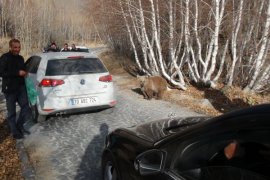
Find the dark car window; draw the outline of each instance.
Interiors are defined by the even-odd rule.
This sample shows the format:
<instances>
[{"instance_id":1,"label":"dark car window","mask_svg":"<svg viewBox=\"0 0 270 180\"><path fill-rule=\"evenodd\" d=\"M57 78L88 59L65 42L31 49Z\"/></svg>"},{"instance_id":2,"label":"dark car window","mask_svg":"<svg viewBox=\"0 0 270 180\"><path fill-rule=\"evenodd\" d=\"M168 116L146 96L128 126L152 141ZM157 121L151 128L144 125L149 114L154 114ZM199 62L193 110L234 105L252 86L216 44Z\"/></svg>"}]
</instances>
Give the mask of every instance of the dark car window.
<instances>
[{"instance_id":1,"label":"dark car window","mask_svg":"<svg viewBox=\"0 0 270 180\"><path fill-rule=\"evenodd\" d=\"M77 48L77 50L75 51L80 52L85 52L89 53L89 49L83 48Z\"/></svg>"},{"instance_id":2,"label":"dark car window","mask_svg":"<svg viewBox=\"0 0 270 180\"><path fill-rule=\"evenodd\" d=\"M106 69L99 59L95 58L86 58L84 59L61 59L49 60L47 66L46 72L46 76L66 75L77 75L81 74L98 73L103 73L108 71Z\"/></svg>"},{"instance_id":3,"label":"dark car window","mask_svg":"<svg viewBox=\"0 0 270 180\"><path fill-rule=\"evenodd\" d=\"M31 56L28 60L27 58L27 61L25 63L26 71L28 71L28 73L31 66L32 58Z\"/></svg>"},{"instance_id":4,"label":"dark car window","mask_svg":"<svg viewBox=\"0 0 270 180\"><path fill-rule=\"evenodd\" d=\"M31 57L27 60L25 64L26 68L26 71L30 72L28 73L32 73L36 74L41 60L41 57L37 56L33 56Z\"/></svg>"},{"instance_id":5,"label":"dark car window","mask_svg":"<svg viewBox=\"0 0 270 180\"><path fill-rule=\"evenodd\" d=\"M197 179L206 180L217 179L221 180L240 179L251 179L266 179L270 179L270 174L269 170L270 166L270 130L254 131L248 130L237 132L236 136L222 136L209 138L208 140L202 141L198 141L191 145L176 157L176 160L172 168L174 172L188 179ZM228 158L225 153L225 148L232 142L237 142L237 147L233 157ZM230 175L234 174L234 176Z\"/></svg>"}]
</instances>

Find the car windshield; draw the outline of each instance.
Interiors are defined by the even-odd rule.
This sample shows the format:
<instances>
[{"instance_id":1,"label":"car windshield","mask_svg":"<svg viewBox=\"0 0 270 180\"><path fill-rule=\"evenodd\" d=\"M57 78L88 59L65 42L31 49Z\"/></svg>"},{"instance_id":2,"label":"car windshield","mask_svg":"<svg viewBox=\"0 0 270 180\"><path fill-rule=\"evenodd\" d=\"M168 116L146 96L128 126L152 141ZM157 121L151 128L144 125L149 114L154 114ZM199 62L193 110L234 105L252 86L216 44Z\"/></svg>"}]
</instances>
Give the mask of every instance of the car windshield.
<instances>
[{"instance_id":1,"label":"car windshield","mask_svg":"<svg viewBox=\"0 0 270 180\"><path fill-rule=\"evenodd\" d=\"M236 167L228 166L213 166L211 167L204 167L187 171L181 172L182 176L189 180L189 179L212 180L267 180L269 177L263 175L255 172L240 168Z\"/></svg>"},{"instance_id":2,"label":"car windshield","mask_svg":"<svg viewBox=\"0 0 270 180\"><path fill-rule=\"evenodd\" d=\"M246 130L237 132L233 137L226 134L223 135L205 139L201 139L201 141L197 141L188 147L181 152L177 151L172 170L176 173L189 179L196 178L204 180L217 179L223 180L236 179L247 179L246 176L250 179L269 179L270 175L269 171L270 165L270 143L269 139L270 131L260 130L262 131L251 131Z\"/></svg>"},{"instance_id":3,"label":"car windshield","mask_svg":"<svg viewBox=\"0 0 270 180\"><path fill-rule=\"evenodd\" d=\"M48 61L46 72L46 76L66 75L75 75L93 73L103 73L108 71L106 69L99 59L95 58L81 58L79 59L53 59Z\"/></svg>"}]
</instances>

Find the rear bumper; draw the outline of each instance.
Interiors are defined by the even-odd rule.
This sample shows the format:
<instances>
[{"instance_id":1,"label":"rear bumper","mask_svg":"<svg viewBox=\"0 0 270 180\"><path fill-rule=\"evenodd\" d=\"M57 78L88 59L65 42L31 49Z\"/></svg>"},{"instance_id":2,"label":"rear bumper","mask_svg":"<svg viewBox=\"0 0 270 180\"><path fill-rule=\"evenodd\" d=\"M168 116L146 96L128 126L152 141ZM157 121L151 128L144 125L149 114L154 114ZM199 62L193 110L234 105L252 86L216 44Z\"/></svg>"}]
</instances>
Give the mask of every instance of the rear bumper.
<instances>
[{"instance_id":1,"label":"rear bumper","mask_svg":"<svg viewBox=\"0 0 270 180\"><path fill-rule=\"evenodd\" d=\"M62 114L66 114L76 112L81 112L91 110L95 110L107 108L115 106L116 102L116 100L114 94L99 94L101 95L96 95L99 99L99 101L92 104L80 105L71 105L70 101L70 97L47 97L47 98L44 102L40 101L38 103L38 110L39 114L43 115ZM74 98L78 98L80 97L76 97Z\"/></svg>"},{"instance_id":2,"label":"rear bumper","mask_svg":"<svg viewBox=\"0 0 270 180\"><path fill-rule=\"evenodd\" d=\"M46 114L42 114L45 115L53 115L60 116L68 114L71 114L78 113L91 111L98 110L106 109L114 107L115 106L104 105L102 106L91 107L79 108L70 109L62 110L58 110L51 112L48 113L47 111Z\"/></svg>"}]
</instances>

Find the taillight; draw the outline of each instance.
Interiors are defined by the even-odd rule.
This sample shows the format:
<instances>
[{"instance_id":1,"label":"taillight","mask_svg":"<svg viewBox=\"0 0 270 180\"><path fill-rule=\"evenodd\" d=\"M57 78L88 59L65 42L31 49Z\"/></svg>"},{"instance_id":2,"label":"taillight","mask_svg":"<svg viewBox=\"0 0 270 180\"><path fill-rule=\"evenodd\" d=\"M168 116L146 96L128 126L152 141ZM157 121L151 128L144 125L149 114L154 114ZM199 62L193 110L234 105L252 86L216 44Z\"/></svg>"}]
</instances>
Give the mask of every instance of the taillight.
<instances>
[{"instance_id":1,"label":"taillight","mask_svg":"<svg viewBox=\"0 0 270 180\"><path fill-rule=\"evenodd\" d=\"M43 111L50 112L54 110L55 109L42 109Z\"/></svg>"},{"instance_id":2,"label":"taillight","mask_svg":"<svg viewBox=\"0 0 270 180\"><path fill-rule=\"evenodd\" d=\"M115 101L111 101L110 104L111 107L115 106L117 102Z\"/></svg>"},{"instance_id":3,"label":"taillight","mask_svg":"<svg viewBox=\"0 0 270 180\"><path fill-rule=\"evenodd\" d=\"M112 80L112 75L108 75L104 76L101 76L99 79L99 81L106 82L111 82Z\"/></svg>"},{"instance_id":4,"label":"taillight","mask_svg":"<svg viewBox=\"0 0 270 180\"><path fill-rule=\"evenodd\" d=\"M53 87L64 84L65 83L64 80L54 79L44 79L40 82L39 86L44 87Z\"/></svg>"}]
</instances>

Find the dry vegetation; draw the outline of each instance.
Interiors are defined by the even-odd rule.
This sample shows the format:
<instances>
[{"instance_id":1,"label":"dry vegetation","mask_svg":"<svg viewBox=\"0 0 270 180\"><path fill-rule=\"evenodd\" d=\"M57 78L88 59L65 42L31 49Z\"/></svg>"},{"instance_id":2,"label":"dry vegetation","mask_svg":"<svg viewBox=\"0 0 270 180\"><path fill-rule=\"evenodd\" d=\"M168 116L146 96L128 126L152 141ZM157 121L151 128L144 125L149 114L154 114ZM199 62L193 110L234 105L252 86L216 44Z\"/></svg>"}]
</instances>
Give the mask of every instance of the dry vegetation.
<instances>
[{"instance_id":1,"label":"dry vegetation","mask_svg":"<svg viewBox=\"0 0 270 180\"><path fill-rule=\"evenodd\" d=\"M2 115L0 113L0 179L5 180L18 180L23 179L22 177L21 166L20 162L16 148L16 143L15 141L10 134L8 130L7 123Z\"/></svg>"}]
</instances>

